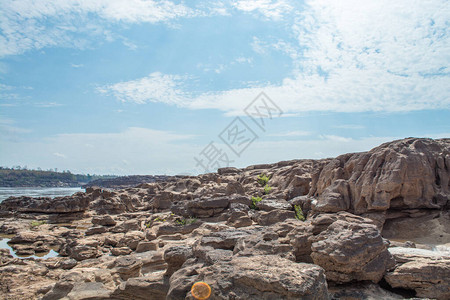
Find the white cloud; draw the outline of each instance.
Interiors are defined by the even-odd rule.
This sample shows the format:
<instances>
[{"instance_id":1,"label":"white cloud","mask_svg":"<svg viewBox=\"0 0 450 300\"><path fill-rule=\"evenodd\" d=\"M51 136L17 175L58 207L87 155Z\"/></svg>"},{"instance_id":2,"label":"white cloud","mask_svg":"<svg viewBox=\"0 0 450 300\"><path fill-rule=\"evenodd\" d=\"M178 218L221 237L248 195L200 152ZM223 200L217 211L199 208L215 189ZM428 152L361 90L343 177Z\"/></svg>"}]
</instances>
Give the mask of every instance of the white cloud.
<instances>
[{"instance_id":1,"label":"white cloud","mask_svg":"<svg viewBox=\"0 0 450 300\"><path fill-rule=\"evenodd\" d=\"M76 68L80 68L84 67L84 64L76 64L72 63L71 66L71 67Z\"/></svg>"},{"instance_id":2,"label":"white cloud","mask_svg":"<svg viewBox=\"0 0 450 300\"><path fill-rule=\"evenodd\" d=\"M10 90L14 89L14 87L9 85L3 84L0 83L0 91Z\"/></svg>"},{"instance_id":3,"label":"white cloud","mask_svg":"<svg viewBox=\"0 0 450 300\"><path fill-rule=\"evenodd\" d=\"M333 128L344 129L356 129L354 130L361 129L365 129L365 126L361 125L351 124L345 124L341 125L336 125L332 126Z\"/></svg>"},{"instance_id":4,"label":"white cloud","mask_svg":"<svg viewBox=\"0 0 450 300\"><path fill-rule=\"evenodd\" d=\"M253 50L254 51L259 54L263 55L267 53L267 45L258 38L257 37L253 37L253 42L252 40L251 46Z\"/></svg>"},{"instance_id":5,"label":"white cloud","mask_svg":"<svg viewBox=\"0 0 450 300\"><path fill-rule=\"evenodd\" d=\"M244 64L246 63L248 64L252 64L253 62L253 58L249 57L239 57L235 59L235 63L236 62L240 64Z\"/></svg>"},{"instance_id":6,"label":"white cloud","mask_svg":"<svg viewBox=\"0 0 450 300\"><path fill-rule=\"evenodd\" d=\"M16 141L20 139L22 135L28 133L32 132L33 131L27 128L23 128L16 125L16 121L12 119L4 117L5 116L0 116L0 142L1 140L10 141Z\"/></svg>"},{"instance_id":7,"label":"white cloud","mask_svg":"<svg viewBox=\"0 0 450 300\"><path fill-rule=\"evenodd\" d=\"M333 135L321 135L323 136L319 136L323 139L325 139L329 141L340 142L350 142L354 139L345 137Z\"/></svg>"},{"instance_id":8,"label":"white cloud","mask_svg":"<svg viewBox=\"0 0 450 300\"><path fill-rule=\"evenodd\" d=\"M63 154L56 152L52 154L54 155L54 156L65 159L66 157L67 159L67 156Z\"/></svg>"},{"instance_id":9,"label":"white cloud","mask_svg":"<svg viewBox=\"0 0 450 300\"><path fill-rule=\"evenodd\" d=\"M187 96L183 90L179 87L187 77L172 75L167 75L156 72L146 77L140 79L124 82L117 83L112 85L97 88L100 93L107 94L111 94L122 101L130 101L142 104L148 102L163 102L163 103L180 105L184 104Z\"/></svg>"},{"instance_id":10,"label":"white cloud","mask_svg":"<svg viewBox=\"0 0 450 300\"><path fill-rule=\"evenodd\" d=\"M238 1L234 1L233 6L237 9L246 12L256 12L262 15L267 18L275 20L279 20L283 18L284 14L290 12L293 8L287 1L281 0L274 1L270 0L242 0Z\"/></svg>"},{"instance_id":11,"label":"white cloud","mask_svg":"<svg viewBox=\"0 0 450 300\"><path fill-rule=\"evenodd\" d=\"M40 0L0 0L0 32L0 56L20 54L28 50L54 46L84 48L89 47L92 37L101 37L107 40L112 40L116 38L108 29L110 23L135 23L146 22L150 23L165 22L181 17L188 17L193 16L197 13L183 4L176 4L170 1L134 0L99 0L95 1L87 0L56 0L52 1ZM132 48L136 46L129 41L125 40L125 45Z\"/></svg>"},{"instance_id":12,"label":"white cloud","mask_svg":"<svg viewBox=\"0 0 450 300\"><path fill-rule=\"evenodd\" d=\"M286 132L271 134L269 134L269 136L280 137L291 137L308 136L312 134L312 133L308 131L288 131L290 132Z\"/></svg>"},{"instance_id":13,"label":"white cloud","mask_svg":"<svg viewBox=\"0 0 450 300\"><path fill-rule=\"evenodd\" d=\"M450 76L448 65L450 58L450 40L448 22L450 15L450 7L444 0L428 1L379 1L363 2L354 0L336 1L313 0L306 2L305 10L300 12L292 27L292 32L297 38L297 45L277 41L274 47L289 54L293 60L293 75L284 79L281 84L269 84L261 83L248 88L200 93L194 97L189 95L181 82L177 82L175 89L170 85L164 85L164 94L171 96L177 104L194 109L220 109L229 115L241 114L244 107L262 90L277 103L286 114L310 111L359 112L370 111L383 111L392 112L450 108ZM116 96L124 100L135 100L134 91L139 95L145 87L137 89L126 89L126 93L117 90ZM266 43L255 36L251 44L255 52L266 53ZM238 2L242 9L252 10L259 5L268 1L258 1L245 4ZM123 87L134 84L137 80L121 83ZM139 104L145 102L142 97L137 96ZM161 101L168 103L166 99Z\"/></svg>"},{"instance_id":14,"label":"white cloud","mask_svg":"<svg viewBox=\"0 0 450 300\"><path fill-rule=\"evenodd\" d=\"M49 108L62 106L62 104L61 103L53 102L42 102L38 103L34 103L34 104L36 107L45 108Z\"/></svg>"}]
</instances>

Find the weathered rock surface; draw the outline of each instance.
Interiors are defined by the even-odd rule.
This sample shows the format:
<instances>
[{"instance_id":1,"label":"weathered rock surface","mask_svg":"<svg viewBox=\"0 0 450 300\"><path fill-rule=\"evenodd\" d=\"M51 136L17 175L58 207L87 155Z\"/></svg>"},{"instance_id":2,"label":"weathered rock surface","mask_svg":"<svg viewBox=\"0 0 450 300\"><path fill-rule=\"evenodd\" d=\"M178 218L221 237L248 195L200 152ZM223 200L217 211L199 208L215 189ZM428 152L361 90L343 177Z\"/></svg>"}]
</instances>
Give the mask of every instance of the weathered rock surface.
<instances>
[{"instance_id":1,"label":"weathered rock surface","mask_svg":"<svg viewBox=\"0 0 450 300\"><path fill-rule=\"evenodd\" d=\"M384 144L373 149L368 152L342 155L334 159L317 172L313 177L312 184L309 196L317 198L316 210L323 212L333 212L347 210L360 214L372 211L385 211L389 209L415 209L420 208L441 209L447 206L450 199L449 179L450 175L450 139L437 140L409 138Z\"/></svg>"},{"instance_id":2,"label":"weathered rock surface","mask_svg":"<svg viewBox=\"0 0 450 300\"><path fill-rule=\"evenodd\" d=\"M450 243L450 211L408 210L409 211L404 211L391 217L392 214L388 214L382 232L383 236L389 239L399 239L403 240L408 239L413 239L415 242L427 244L443 244Z\"/></svg>"},{"instance_id":3,"label":"weathered rock surface","mask_svg":"<svg viewBox=\"0 0 450 300\"><path fill-rule=\"evenodd\" d=\"M189 177L178 177L119 190L92 188L73 196L53 199L10 199L0 205L0 234L6 234L15 253L28 255L53 249L61 256L42 260L32 258L18 259L1 250L0 269L0 299L194 299L189 290L196 281L206 281L212 288L212 299L352 299L398 299L396 287L413 296L443 299L449 299L449 252L445 243L450 243L449 186L449 156L450 140L406 139L385 144L364 153L342 155L335 159L286 161L243 168L223 168L218 172ZM262 173L268 177L268 189L257 180ZM302 209L305 221L298 220L294 207ZM251 197L262 197L259 203ZM395 289L387 292L388 284Z\"/></svg>"},{"instance_id":4,"label":"weathered rock surface","mask_svg":"<svg viewBox=\"0 0 450 300\"><path fill-rule=\"evenodd\" d=\"M386 271L394 266L394 261L391 255L387 249L387 245L384 241L375 225L360 223L352 223L342 220L336 220L326 230L322 232L316 237L317 241L313 242L311 246L312 251L311 256L314 263L323 267L326 271L327 280L328 279L338 283L343 283L355 280L362 281L369 280L375 283L379 282L382 278Z\"/></svg>"},{"instance_id":5,"label":"weathered rock surface","mask_svg":"<svg viewBox=\"0 0 450 300\"><path fill-rule=\"evenodd\" d=\"M394 255L397 262L396 268L392 271L386 274L385 279L392 287L397 288L412 289L416 291L416 296L425 298L446 299L450 299L450 254L434 251L410 248L395 247L388 250Z\"/></svg>"},{"instance_id":6,"label":"weathered rock surface","mask_svg":"<svg viewBox=\"0 0 450 300\"><path fill-rule=\"evenodd\" d=\"M70 196L50 198L48 197L43 197L33 198L25 196L19 197L11 197L5 200L0 203L0 211L13 211L29 213L67 213L82 212L88 209L90 202L90 198L85 194L80 192Z\"/></svg>"},{"instance_id":7,"label":"weathered rock surface","mask_svg":"<svg viewBox=\"0 0 450 300\"><path fill-rule=\"evenodd\" d=\"M118 287L111 296L112 299L125 299L148 300L158 300L165 299L168 291L168 282L167 277L163 277L163 272L156 272L143 277L131 278L129 279Z\"/></svg>"},{"instance_id":8,"label":"weathered rock surface","mask_svg":"<svg viewBox=\"0 0 450 300\"><path fill-rule=\"evenodd\" d=\"M101 215L99 216L94 216L92 219L92 223L95 225L108 226L112 226L116 225L117 222L110 216L108 215Z\"/></svg>"},{"instance_id":9,"label":"weathered rock surface","mask_svg":"<svg viewBox=\"0 0 450 300\"><path fill-rule=\"evenodd\" d=\"M230 202L228 197L217 197L219 198L203 199L196 199L188 202L187 206L188 210L193 216L206 217L211 217L223 211L228 207Z\"/></svg>"},{"instance_id":10,"label":"weathered rock surface","mask_svg":"<svg viewBox=\"0 0 450 300\"><path fill-rule=\"evenodd\" d=\"M191 281L207 281L211 286L214 294L211 298L224 299L318 299L328 299L327 284L325 278L323 269L315 265L302 263L294 263L291 261L275 255L257 255L250 258L244 257L234 257L228 260L221 260L212 265L201 268L196 268L195 274L191 273L192 267L188 265L174 273L170 279L169 299L176 299L177 294L171 291L178 291L183 290L182 285L186 285L185 290L191 286Z\"/></svg>"}]
</instances>

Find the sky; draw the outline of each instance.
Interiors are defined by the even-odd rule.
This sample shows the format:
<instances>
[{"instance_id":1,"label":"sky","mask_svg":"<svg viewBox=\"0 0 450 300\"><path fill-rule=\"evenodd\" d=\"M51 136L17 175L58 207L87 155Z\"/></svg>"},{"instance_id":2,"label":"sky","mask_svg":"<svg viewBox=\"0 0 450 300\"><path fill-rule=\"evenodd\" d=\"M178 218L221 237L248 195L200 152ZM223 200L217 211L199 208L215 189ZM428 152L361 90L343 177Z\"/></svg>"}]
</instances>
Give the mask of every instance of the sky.
<instances>
[{"instance_id":1,"label":"sky","mask_svg":"<svg viewBox=\"0 0 450 300\"><path fill-rule=\"evenodd\" d=\"M294 159L333 157L344 153L366 151L382 143L407 137L450 138L450 1L441 0L301 1L280 0L204 1L102 0L0 0L0 165L63 170L87 174L198 174L229 166L244 167L248 165Z\"/></svg>"}]
</instances>

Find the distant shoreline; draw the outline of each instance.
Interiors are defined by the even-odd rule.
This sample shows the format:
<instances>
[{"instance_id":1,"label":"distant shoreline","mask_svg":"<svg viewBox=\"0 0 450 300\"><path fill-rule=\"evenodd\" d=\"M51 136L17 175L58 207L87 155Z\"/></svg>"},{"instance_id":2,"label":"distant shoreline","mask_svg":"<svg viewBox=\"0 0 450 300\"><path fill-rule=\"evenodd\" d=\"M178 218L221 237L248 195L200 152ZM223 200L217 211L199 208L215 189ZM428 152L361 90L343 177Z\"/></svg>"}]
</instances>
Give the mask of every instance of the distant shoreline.
<instances>
[{"instance_id":1,"label":"distant shoreline","mask_svg":"<svg viewBox=\"0 0 450 300\"><path fill-rule=\"evenodd\" d=\"M10 197L20 197L24 196L29 197L59 197L70 196L78 192L83 192L86 190L81 187L76 187L0 187L0 202Z\"/></svg>"},{"instance_id":2,"label":"distant shoreline","mask_svg":"<svg viewBox=\"0 0 450 300\"><path fill-rule=\"evenodd\" d=\"M0 167L0 187L39 187L46 188L44 187L53 188L60 187L62 188L79 187L97 179L110 179L118 176L113 175L94 175L74 174L69 171L58 172L50 170L46 171L42 170L30 170L22 168L10 168Z\"/></svg>"}]
</instances>

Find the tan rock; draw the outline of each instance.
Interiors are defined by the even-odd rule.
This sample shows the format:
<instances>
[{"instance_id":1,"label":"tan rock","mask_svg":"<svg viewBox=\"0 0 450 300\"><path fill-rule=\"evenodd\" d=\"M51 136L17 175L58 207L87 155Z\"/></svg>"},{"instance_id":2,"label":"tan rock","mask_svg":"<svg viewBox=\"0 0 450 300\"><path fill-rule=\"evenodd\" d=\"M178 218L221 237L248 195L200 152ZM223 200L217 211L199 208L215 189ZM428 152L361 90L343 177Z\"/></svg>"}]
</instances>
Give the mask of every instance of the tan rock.
<instances>
[{"instance_id":1,"label":"tan rock","mask_svg":"<svg viewBox=\"0 0 450 300\"><path fill-rule=\"evenodd\" d=\"M120 240L117 245L117 247L128 247L133 250L136 250L138 243L145 238L145 234L141 231L132 231L125 233L125 234Z\"/></svg>"},{"instance_id":2,"label":"tan rock","mask_svg":"<svg viewBox=\"0 0 450 300\"><path fill-rule=\"evenodd\" d=\"M117 248L112 248L111 250L111 254L115 256L121 256L130 254L133 251L128 247L119 247Z\"/></svg>"},{"instance_id":3,"label":"tan rock","mask_svg":"<svg viewBox=\"0 0 450 300\"><path fill-rule=\"evenodd\" d=\"M438 299L449 299L450 297L450 266L450 253L444 253L437 251L432 251L420 249L396 247L388 249L394 256L397 262L397 266L393 271L389 272L385 275L385 279L392 287L397 288L414 289L416 292L416 296L420 297Z\"/></svg>"},{"instance_id":4,"label":"tan rock","mask_svg":"<svg viewBox=\"0 0 450 300\"><path fill-rule=\"evenodd\" d=\"M154 251L158 249L158 246L156 242L152 241L140 241L137 246L136 251L136 252L141 253L139 252Z\"/></svg>"},{"instance_id":5,"label":"tan rock","mask_svg":"<svg viewBox=\"0 0 450 300\"><path fill-rule=\"evenodd\" d=\"M260 225L267 226L282 222L288 219L295 219L295 213L292 211L290 211L282 209L275 209L267 212L261 211L256 212L252 218L252 219Z\"/></svg>"},{"instance_id":6,"label":"tan rock","mask_svg":"<svg viewBox=\"0 0 450 300\"><path fill-rule=\"evenodd\" d=\"M369 280L376 283L380 281L387 270L393 267L394 261L376 226L370 224L358 223L352 223L341 220L337 220L330 225L326 230L322 232L316 237L317 241L313 242L311 246L312 251L311 256L314 263L324 268L326 271L327 280L331 280L335 282L342 283L358 280L358 281Z\"/></svg>"},{"instance_id":7,"label":"tan rock","mask_svg":"<svg viewBox=\"0 0 450 300\"><path fill-rule=\"evenodd\" d=\"M334 159L313 176L312 186L308 196L316 197L318 202L316 207L318 211L334 212L341 210L349 210L359 214L375 210L382 211L392 208L432 208L436 209L443 208L450 198L449 182L450 172L450 144L448 139L435 140L410 138L384 144L365 153L349 154L342 155Z\"/></svg>"}]
</instances>

